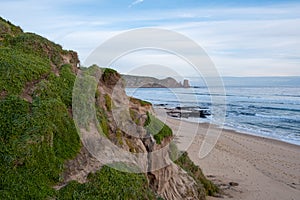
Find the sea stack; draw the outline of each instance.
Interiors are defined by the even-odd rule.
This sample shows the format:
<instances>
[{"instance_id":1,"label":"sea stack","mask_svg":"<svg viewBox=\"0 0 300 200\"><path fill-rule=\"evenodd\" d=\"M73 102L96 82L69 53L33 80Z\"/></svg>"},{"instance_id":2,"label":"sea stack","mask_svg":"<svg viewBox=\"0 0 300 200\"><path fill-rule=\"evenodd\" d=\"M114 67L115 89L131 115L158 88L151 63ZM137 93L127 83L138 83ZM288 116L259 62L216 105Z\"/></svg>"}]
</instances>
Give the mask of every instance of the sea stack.
<instances>
[{"instance_id":1,"label":"sea stack","mask_svg":"<svg viewBox=\"0 0 300 200\"><path fill-rule=\"evenodd\" d=\"M189 82L187 79L184 79L183 86L185 88L189 88L190 87Z\"/></svg>"}]
</instances>

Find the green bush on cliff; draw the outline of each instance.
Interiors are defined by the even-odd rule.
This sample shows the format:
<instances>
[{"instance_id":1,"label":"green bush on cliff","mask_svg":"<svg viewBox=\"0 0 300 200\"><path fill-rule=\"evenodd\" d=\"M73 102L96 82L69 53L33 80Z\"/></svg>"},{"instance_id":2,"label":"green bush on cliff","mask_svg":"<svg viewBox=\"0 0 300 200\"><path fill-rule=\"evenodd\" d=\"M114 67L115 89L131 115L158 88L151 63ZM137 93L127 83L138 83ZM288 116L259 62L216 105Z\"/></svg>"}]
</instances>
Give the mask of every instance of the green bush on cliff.
<instances>
[{"instance_id":1,"label":"green bush on cliff","mask_svg":"<svg viewBox=\"0 0 300 200\"><path fill-rule=\"evenodd\" d=\"M2 38L0 45L0 150L0 199L45 199L56 196L56 191L51 187L61 181L61 175L64 169L64 162L68 159L74 158L77 154L81 146L79 137L76 130L75 125L68 109L70 108L72 100L72 91L75 78L75 74L72 73L70 65L56 66L60 68L59 77L52 72L51 62L53 63L58 55L63 51L60 46L34 34L22 33L21 29L6 22L0 18L0 26L1 30L6 32L0 35Z\"/></svg>"},{"instance_id":2,"label":"green bush on cliff","mask_svg":"<svg viewBox=\"0 0 300 200\"><path fill-rule=\"evenodd\" d=\"M61 46L50 41L45 38L42 37L33 33L22 33L14 37L7 38L5 45L9 47L13 47L13 48L23 52L23 53L35 55L49 60L55 65L59 67L62 62L63 58L62 60L61 54L63 54L67 52L63 50Z\"/></svg>"},{"instance_id":3,"label":"green bush on cliff","mask_svg":"<svg viewBox=\"0 0 300 200\"><path fill-rule=\"evenodd\" d=\"M18 26L13 25L11 22L10 22L6 20L1 17L0 18L0 37L4 37L10 35L17 35L22 33L24 31Z\"/></svg>"},{"instance_id":4,"label":"green bush on cliff","mask_svg":"<svg viewBox=\"0 0 300 200\"><path fill-rule=\"evenodd\" d=\"M105 68L101 69L103 70L103 75L102 75L104 80L108 80L113 74L118 74L116 70L109 68Z\"/></svg>"},{"instance_id":5,"label":"green bush on cliff","mask_svg":"<svg viewBox=\"0 0 300 200\"><path fill-rule=\"evenodd\" d=\"M206 194L211 196L218 192L219 192L219 188L206 178L203 173L201 169L192 162L188 156L187 152L185 152L174 162L183 169L192 177L193 177L196 182L201 184L204 186ZM201 188L200 189L201 191Z\"/></svg>"},{"instance_id":6,"label":"green bush on cliff","mask_svg":"<svg viewBox=\"0 0 300 200\"><path fill-rule=\"evenodd\" d=\"M124 199L128 200L147 199L155 199L155 194L149 189L146 177L144 174L127 173L119 171L110 167L104 166L102 169L94 174L90 174L88 178L90 180L86 183L82 184L74 181L70 183L65 187L60 190L58 194L58 199L105 199L110 200Z\"/></svg>"},{"instance_id":7,"label":"green bush on cliff","mask_svg":"<svg viewBox=\"0 0 300 200\"><path fill-rule=\"evenodd\" d=\"M152 104L150 102L143 100L132 97L130 97L130 101L136 104L140 104L142 106L152 106Z\"/></svg>"},{"instance_id":8,"label":"green bush on cliff","mask_svg":"<svg viewBox=\"0 0 300 200\"><path fill-rule=\"evenodd\" d=\"M0 134L1 138L0 143L0 149L1 153L0 162L1 177L0 194L0 199L44 199L55 194L55 191L50 187L60 181L60 174L62 173L64 161L75 156L80 148L80 142L73 121L68 115L66 106L59 100L54 99L44 100L37 98L31 104L16 96L11 95L0 101Z\"/></svg>"},{"instance_id":9,"label":"green bush on cliff","mask_svg":"<svg viewBox=\"0 0 300 200\"><path fill-rule=\"evenodd\" d=\"M108 111L110 112L112 110L113 104L111 97L107 94L104 95L105 103L107 110Z\"/></svg>"},{"instance_id":10,"label":"green bush on cliff","mask_svg":"<svg viewBox=\"0 0 300 200\"><path fill-rule=\"evenodd\" d=\"M72 91L76 77L75 76L71 71L71 66L69 65L63 65L61 68L60 72L60 76L57 76L51 72L48 76L47 80L44 80L40 82L36 85L35 93L34 94L42 99L47 99L52 98L57 99L57 98L61 99L64 104L68 107L72 107Z\"/></svg>"},{"instance_id":11,"label":"green bush on cliff","mask_svg":"<svg viewBox=\"0 0 300 200\"><path fill-rule=\"evenodd\" d=\"M164 138L172 136L172 131L169 127L154 116L148 112L147 113L147 118L144 124L145 129L146 129L149 134L153 135L154 139L155 139L157 144L161 144L161 143Z\"/></svg>"},{"instance_id":12,"label":"green bush on cliff","mask_svg":"<svg viewBox=\"0 0 300 200\"><path fill-rule=\"evenodd\" d=\"M97 106L96 112L96 116L98 121L101 128L101 130L99 130L99 132L104 134L107 137L109 137L109 126L107 116L104 110L105 109L102 109L98 107Z\"/></svg>"},{"instance_id":13,"label":"green bush on cliff","mask_svg":"<svg viewBox=\"0 0 300 200\"><path fill-rule=\"evenodd\" d=\"M0 47L0 92L5 91L9 94L20 94L22 90L26 86L25 84L32 81L37 80L43 75L49 73L51 68L50 63L46 59L28 54L22 52L14 49L8 48L4 48Z\"/></svg>"}]
</instances>

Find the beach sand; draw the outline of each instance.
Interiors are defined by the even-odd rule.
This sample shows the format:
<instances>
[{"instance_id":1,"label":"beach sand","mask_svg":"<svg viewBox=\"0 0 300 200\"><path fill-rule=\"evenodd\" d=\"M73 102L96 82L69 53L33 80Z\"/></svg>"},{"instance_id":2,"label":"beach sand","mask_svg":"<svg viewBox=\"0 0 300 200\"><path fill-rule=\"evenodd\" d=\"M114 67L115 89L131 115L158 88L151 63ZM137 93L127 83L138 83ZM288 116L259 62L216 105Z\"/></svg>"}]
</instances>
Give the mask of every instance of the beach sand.
<instances>
[{"instance_id":1,"label":"beach sand","mask_svg":"<svg viewBox=\"0 0 300 200\"><path fill-rule=\"evenodd\" d=\"M199 154L200 146L209 127L210 133L220 130L218 127L207 124L200 124L167 117L164 109L154 109L159 118L172 128L175 135L175 140L180 150L186 150L194 163L200 166L207 177L221 187L225 194L222 196L226 199L273 200L300 200L300 146L290 144L266 138L249 135L229 130L223 130L214 147L206 157L200 159ZM212 197L208 197L211 200L220 198Z\"/></svg>"}]
</instances>

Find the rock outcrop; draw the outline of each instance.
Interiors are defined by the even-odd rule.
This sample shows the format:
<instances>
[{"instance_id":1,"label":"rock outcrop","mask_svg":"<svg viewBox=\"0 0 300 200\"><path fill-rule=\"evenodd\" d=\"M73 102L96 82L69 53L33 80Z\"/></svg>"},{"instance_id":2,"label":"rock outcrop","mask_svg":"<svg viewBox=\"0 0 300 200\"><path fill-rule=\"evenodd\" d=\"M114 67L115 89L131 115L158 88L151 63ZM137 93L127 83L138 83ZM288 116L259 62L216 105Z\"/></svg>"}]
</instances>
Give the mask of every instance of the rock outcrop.
<instances>
[{"instance_id":1,"label":"rock outcrop","mask_svg":"<svg viewBox=\"0 0 300 200\"><path fill-rule=\"evenodd\" d=\"M96 105L105 113L109 129L105 134L110 141L123 150L135 154L142 154L136 158L134 155L126 155L118 150L107 151L103 156L104 149L90 148L99 152L93 152L93 154L103 157L107 156L107 159L101 160L103 165L108 160L111 162L129 162L139 167L141 171L147 174L149 185L157 194L165 199L204 199L205 195L199 188L204 189L202 185L198 183L183 170L170 160L169 153L169 148L164 149L170 142L172 137L165 137L161 144L157 144L153 136L145 130L144 125L147 118L147 113L151 113L154 115L151 104L144 104L143 101L127 97L124 88L124 82L119 74L111 69L107 69L100 77L97 91L100 95L96 99ZM83 167L79 169L68 164L68 169L74 169L74 171L66 173L65 179L70 181L72 178L77 181L87 180L84 176L89 175L88 167ZM88 139L87 143L90 144L97 140L101 143L94 146L109 146L107 142L103 143L96 136ZM89 170L92 172L100 165L94 164ZM86 156L86 163L90 163L93 158ZM72 161L71 163L77 164L79 161ZM75 159L83 159L81 155ZM90 126L89 131L94 130Z\"/></svg>"},{"instance_id":2,"label":"rock outcrop","mask_svg":"<svg viewBox=\"0 0 300 200\"><path fill-rule=\"evenodd\" d=\"M189 88L190 86L189 81L185 79L183 83L183 87L185 88Z\"/></svg>"}]
</instances>

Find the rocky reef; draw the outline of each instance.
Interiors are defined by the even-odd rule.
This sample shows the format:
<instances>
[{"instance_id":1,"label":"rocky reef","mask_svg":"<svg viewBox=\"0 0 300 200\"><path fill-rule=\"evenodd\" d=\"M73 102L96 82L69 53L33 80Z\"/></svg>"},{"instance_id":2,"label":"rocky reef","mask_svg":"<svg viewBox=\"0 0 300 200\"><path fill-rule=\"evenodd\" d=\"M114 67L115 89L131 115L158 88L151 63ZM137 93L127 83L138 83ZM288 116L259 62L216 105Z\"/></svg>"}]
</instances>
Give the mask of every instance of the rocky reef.
<instances>
[{"instance_id":1,"label":"rocky reef","mask_svg":"<svg viewBox=\"0 0 300 200\"><path fill-rule=\"evenodd\" d=\"M168 110L166 112L169 116L177 118L191 118L189 117L196 118L206 118L206 117L211 115L210 110L207 108L195 106L196 107L191 107L184 106L184 107L166 108L164 109Z\"/></svg>"}]
</instances>

